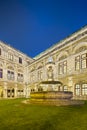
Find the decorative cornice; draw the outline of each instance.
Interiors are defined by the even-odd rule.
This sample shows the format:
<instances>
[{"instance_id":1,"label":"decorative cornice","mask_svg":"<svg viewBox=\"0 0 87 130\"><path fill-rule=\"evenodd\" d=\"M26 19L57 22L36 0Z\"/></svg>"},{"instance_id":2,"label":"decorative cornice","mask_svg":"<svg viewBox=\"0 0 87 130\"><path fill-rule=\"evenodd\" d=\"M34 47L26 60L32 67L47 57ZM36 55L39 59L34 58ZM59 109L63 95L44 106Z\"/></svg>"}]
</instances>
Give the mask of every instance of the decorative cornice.
<instances>
[{"instance_id":1,"label":"decorative cornice","mask_svg":"<svg viewBox=\"0 0 87 130\"><path fill-rule=\"evenodd\" d=\"M60 41L51 47L46 50L35 57L34 56L35 61L40 59L45 56L57 50L62 48L63 47L64 47L72 42L75 42L76 40L80 40L79 39L87 34L87 24L86 26L82 28L74 33L67 37L63 40Z\"/></svg>"}]
</instances>

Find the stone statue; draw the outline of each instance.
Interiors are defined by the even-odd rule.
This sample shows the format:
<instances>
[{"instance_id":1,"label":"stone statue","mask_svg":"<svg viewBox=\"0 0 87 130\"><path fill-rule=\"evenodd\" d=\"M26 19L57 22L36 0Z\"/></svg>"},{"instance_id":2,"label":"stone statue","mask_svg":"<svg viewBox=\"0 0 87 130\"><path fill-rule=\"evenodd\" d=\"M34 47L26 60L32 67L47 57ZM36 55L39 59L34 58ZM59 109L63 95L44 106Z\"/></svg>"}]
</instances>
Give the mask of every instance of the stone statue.
<instances>
[{"instance_id":1,"label":"stone statue","mask_svg":"<svg viewBox=\"0 0 87 130\"><path fill-rule=\"evenodd\" d=\"M52 80L53 78L53 71L52 66L49 66L47 74L48 75L48 79Z\"/></svg>"}]
</instances>

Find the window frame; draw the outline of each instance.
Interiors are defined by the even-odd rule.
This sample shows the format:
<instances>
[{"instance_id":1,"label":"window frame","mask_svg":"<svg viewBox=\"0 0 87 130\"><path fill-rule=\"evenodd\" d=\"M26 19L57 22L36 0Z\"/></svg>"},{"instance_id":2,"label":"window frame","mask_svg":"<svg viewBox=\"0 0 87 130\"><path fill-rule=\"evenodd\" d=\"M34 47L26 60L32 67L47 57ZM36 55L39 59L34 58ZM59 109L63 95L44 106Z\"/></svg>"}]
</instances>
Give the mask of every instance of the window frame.
<instances>
[{"instance_id":1,"label":"window frame","mask_svg":"<svg viewBox=\"0 0 87 130\"><path fill-rule=\"evenodd\" d=\"M67 72L67 60L63 60L65 61L61 61L58 65L58 74L60 75L68 73Z\"/></svg>"},{"instance_id":2,"label":"window frame","mask_svg":"<svg viewBox=\"0 0 87 130\"><path fill-rule=\"evenodd\" d=\"M23 58L19 57L19 63L22 64L22 59Z\"/></svg>"},{"instance_id":3,"label":"window frame","mask_svg":"<svg viewBox=\"0 0 87 130\"><path fill-rule=\"evenodd\" d=\"M11 70L7 70L7 79L10 80L15 80L15 75L14 71Z\"/></svg>"},{"instance_id":4,"label":"window frame","mask_svg":"<svg viewBox=\"0 0 87 130\"><path fill-rule=\"evenodd\" d=\"M19 73L18 71L17 76L17 81L19 82L23 82L24 78L24 77L23 73Z\"/></svg>"},{"instance_id":5,"label":"window frame","mask_svg":"<svg viewBox=\"0 0 87 130\"><path fill-rule=\"evenodd\" d=\"M3 70L4 69L0 68L0 78L3 78Z\"/></svg>"}]
</instances>

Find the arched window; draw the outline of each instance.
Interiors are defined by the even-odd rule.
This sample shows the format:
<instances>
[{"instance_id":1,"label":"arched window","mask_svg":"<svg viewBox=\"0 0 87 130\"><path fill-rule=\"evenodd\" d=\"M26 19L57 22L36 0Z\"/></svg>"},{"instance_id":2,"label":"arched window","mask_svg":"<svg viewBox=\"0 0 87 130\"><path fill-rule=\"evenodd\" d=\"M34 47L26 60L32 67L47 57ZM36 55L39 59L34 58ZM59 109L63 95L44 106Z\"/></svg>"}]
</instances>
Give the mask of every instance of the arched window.
<instances>
[{"instance_id":1,"label":"arched window","mask_svg":"<svg viewBox=\"0 0 87 130\"><path fill-rule=\"evenodd\" d=\"M41 64L39 64L37 68L37 74L38 80L42 80L42 76L43 74L42 69L43 65Z\"/></svg>"},{"instance_id":2,"label":"arched window","mask_svg":"<svg viewBox=\"0 0 87 130\"><path fill-rule=\"evenodd\" d=\"M75 70L79 70L80 68L80 56L76 56L78 57L75 57Z\"/></svg>"},{"instance_id":3,"label":"arched window","mask_svg":"<svg viewBox=\"0 0 87 130\"><path fill-rule=\"evenodd\" d=\"M64 91L68 91L68 87L66 86L64 86L63 89Z\"/></svg>"},{"instance_id":4,"label":"arched window","mask_svg":"<svg viewBox=\"0 0 87 130\"><path fill-rule=\"evenodd\" d=\"M8 66L7 69L8 69L7 72L7 79L10 80L14 80L15 76L14 78L14 68L12 66Z\"/></svg>"},{"instance_id":5,"label":"arched window","mask_svg":"<svg viewBox=\"0 0 87 130\"><path fill-rule=\"evenodd\" d=\"M17 79L19 82L23 82L23 78L24 80L23 75L22 73L18 73L17 75Z\"/></svg>"},{"instance_id":6,"label":"arched window","mask_svg":"<svg viewBox=\"0 0 87 130\"><path fill-rule=\"evenodd\" d=\"M81 90L80 84L76 84L75 87L75 95L80 96Z\"/></svg>"},{"instance_id":7,"label":"arched window","mask_svg":"<svg viewBox=\"0 0 87 130\"><path fill-rule=\"evenodd\" d=\"M61 62L58 64L58 70L59 74L63 74L67 73L67 61L66 60Z\"/></svg>"},{"instance_id":8,"label":"arched window","mask_svg":"<svg viewBox=\"0 0 87 130\"><path fill-rule=\"evenodd\" d=\"M8 53L8 59L12 61L13 61L13 54L9 52Z\"/></svg>"},{"instance_id":9,"label":"arched window","mask_svg":"<svg viewBox=\"0 0 87 130\"><path fill-rule=\"evenodd\" d=\"M87 95L87 84L82 84L82 95Z\"/></svg>"},{"instance_id":10,"label":"arched window","mask_svg":"<svg viewBox=\"0 0 87 130\"><path fill-rule=\"evenodd\" d=\"M8 70L7 72L7 76L8 80L14 80L14 72L12 70Z\"/></svg>"},{"instance_id":11,"label":"arched window","mask_svg":"<svg viewBox=\"0 0 87 130\"><path fill-rule=\"evenodd\" d=\"M38 76L38 80L42 80L42 71L40 70L39 69L37 74Z\"/></svg>"},{"instance_id":12,"label":"arched window","mask_svg":"<svg viewBox=\"0 0 87 130\"><path fill-rule=\"evenodd\" d=\"M34 92L35 90L36 89L31 89L31 92Z\"/></svg>"},{"instance_id":13,"label":"arched window","mask_svg":"<svg viewBox=\"0 0 87 130\"><path fill-rule=\"evenodd\" d=\"M18 69L17 80L19 82L23 82L24 80L23 69L18 68L20 69Z\"/></svg>"},{"instance_id":14,"label":"arched window","mask_svg":"<svg viewBox=\"0 0 87 130\"><path fill-rule=\"evenodd\" d=\"M75 57L75 70L78 70L87 68L87 53L85 53L80 55L79 55Z\"/></svg>"},{"instance_id":15,"label":"arched window","mask_svg":"<svg viewBox=\"0 0 87 130\"><path fill-rule=\"evenodd\" d=\"M58 56L58 62L59 60L58 67L58 74L61 74L59 75L67 73L67 58L66 60L67 56L67 53L65 51L64 54L60 53L62 54Z\"/></svg>"}]
</instances>

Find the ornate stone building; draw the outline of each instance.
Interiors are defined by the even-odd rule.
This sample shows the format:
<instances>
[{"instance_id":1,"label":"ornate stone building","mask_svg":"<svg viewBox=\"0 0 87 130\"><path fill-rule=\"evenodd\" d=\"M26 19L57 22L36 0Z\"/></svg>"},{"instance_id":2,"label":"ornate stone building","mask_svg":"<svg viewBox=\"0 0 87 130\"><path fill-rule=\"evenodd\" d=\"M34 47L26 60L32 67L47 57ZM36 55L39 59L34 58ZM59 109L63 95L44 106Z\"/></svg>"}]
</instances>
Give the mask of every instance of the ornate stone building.
<instances>
[{"instance_id":1,"label":"ornate stone building","mask_svg":"<svg viewBox=\"0 0 87 130\"><path fill-rule=\"evenodd\" d=\"M87 73L87 26L86 26L74 33L65 39L59 42L45 51L33 58L31 58L19 51L9 46L2 42L0 42L0 97L5 97L3 98L12 97L28 97L31 91L45 91L48 89L48 85L45 85L41 84L41 82L50 80L55 81L59 81L63 83L59 87L56 83L56 85L52 84L52 89L55 91L72 91L73 93L73 98L78 99L87 99L87 77L86 79Z\"/></svg>"},{"instance_id":2,"label":"ornate stone building","mask_svg":"<svg viewBox=\"0 0 87 130\"><path fill-rule=\"evenodd\" d=\"M42 85L41 82L43 81L47 81L48 79L48 73L49 69L51 69L50 76L55 81L60 81L64 84L60 86L56 85L52 85L53 89L56 91L72 91L73 93L73 98L78 99L87 99L87 26L86 26L81 29L65 39L59 42L45 51L38 55L39 56L34 57L34 61L28 66L28 70L29 78L28 80L30 85L29 85L31 89L31 93L33 91L38 91L47 90L48 85Z\"/></svg>"},{"instance_id":3,"label":"ornate stone building","mask_svg":"<svg viewBox=\"0 0 87 130\"><path fill-rule=\"evenodd\" d=\"M29 89L27 87L27 67L29 63L33 61L34 60L21 52L13 48L8 45L7 45L1 41L0 42L0 97L5 97L3 98L12 97L27 97L29 94Z\"/></svg>"}]
</instances>

